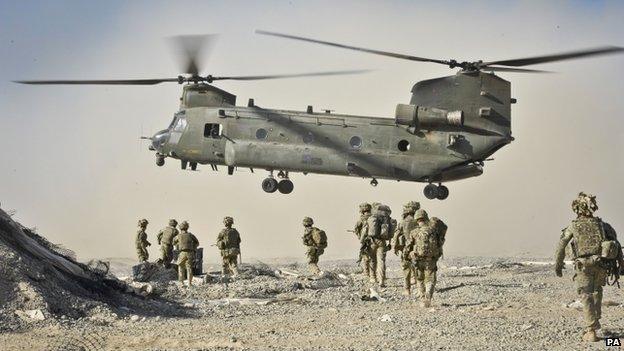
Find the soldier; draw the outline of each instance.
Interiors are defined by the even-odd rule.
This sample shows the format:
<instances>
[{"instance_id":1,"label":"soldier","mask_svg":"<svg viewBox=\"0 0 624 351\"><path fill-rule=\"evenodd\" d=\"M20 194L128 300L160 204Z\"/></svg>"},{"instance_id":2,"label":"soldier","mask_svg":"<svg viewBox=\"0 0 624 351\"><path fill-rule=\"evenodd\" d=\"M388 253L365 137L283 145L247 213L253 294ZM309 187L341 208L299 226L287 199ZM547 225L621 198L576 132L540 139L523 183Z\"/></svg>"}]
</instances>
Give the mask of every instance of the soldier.
<instances>
[{"instance_id":1,"label":"soldier","mask_svg":"<svg viewBox=\"0 0 624 351\"><path fill-rule=\"evenodd\" d=\"M436 218L429 219L427 212L422 209L418 209L415 213L414 217L418 226L411 231L407 241L405 250L409 251L409 258L411 259L416 279L421 306L426 307L431 306L431 302L436 282L437 268L437 261L442 255L442 248L445 241L446 226L443 222Z\"/></svg>"},{"instance_id":2,"label":"soldier","mask_svg":"<svg viewBox=\"0 0 624 351\"><path fill-rule=\"evenodd\" d=\"M308 247L306 253L308 260L308 264L311 274L320 274L320 270L318 264L319 257L323 254L324 250L327 246L327 238L324 231L312 226L314 222L311 217L304 217L303 222L304 229L303 244Z\"/></svg>"},{"instance_id":3,"label":"soldier","mask_svg":"<svg viewBox=\"0 0 624 351\"><path fill-rule=\"evenodd\" d=\"M360 243L359 261L361 265L364 275L370 279L374 279L374 270L371 266L371 259L368 253L367 245L362 241L366 226L367 221L371 214L371 205L367 203L363 203L359 205L360 219L356 223L354 228L354 232Z\"/></svg>"},{"instance_id":4,"label":"soldier","mask_svg":"<svg viewBox=\"0 0 624 351\"><path fill-rule=\"evenodd\" d=\"M222 274L225 275L231 274L237 276L238 274L237 261L240 254L240 245L241 241L239 232L234 228L232 228L234 221L232 217L225 217L223 221L225 227L219 234L217 240L217 246L220 250L222 259Z\"/></svg>"},{"instance_id":5,"label":"soldier","mask_svg":"<svg viewBox=\"0 0 624 351\"><path fill-rule=\"evenodd\" d=\"M392 244L395 255L399 256L401 259L401 265L404 276L404 295L409 296L411 292L411 281L414 274L412 265L408 254L410 253L405 248L407 237L416 226L416 222L414 218L415 211L417 211L420 207L419 202L411 201L404 205L402 217L403 217L402 222L398 225L394 235Z\"/></svg>"},{"instance_id":6,"label":"soldier","mask_svg":"<svg viewBox=\"0 0 624 351\"><path fill-rule=\"evenodd\" d=\"M368 244L368 254L372 262L371 266L374 273L373 281L378 282L380 287L385 287L386 271L385 263L386 253L390 248L389 242L392 238L392 236L397 225L396 221L390 217L391 211L389 207L375 202L372 206L372 214L367 220L365 233L363 233L362 242Z\"/></svg>"},{"instance_id":7,"label":"soldier","mask_svg":"<svg viewBox=\"0 0 624 351\"><path fill-rule=\"evenodd\" d=\"M147 236L146 229L149 222L145 219L140 219L138 222L138 226L139 228L137 232L135 240L135 244L139 261L140 262L145 262L149 259L149 255L147 247L152 245L148 240L147 242Z\"/></svg>"},{"instance_id":8,"label":"soldier","mask_svg":"<svg viewBox=\"0 0 624 351\"><path fill-rule=\"evenodd\" d=\"M178 278L180 282L184 282L185 277L188 277L189 283L189 287L192 286L193 274L193 269L195 261L196 250L199 244L198 239L192 233L188 232L189 226L188 221L183 221L179 226L181 232L173 238L172 244L173 243L179 251L178 263Z\"/></svg>"},{"instance_id":9,"label":"soldier","mask_svg":"<svg viewBox=\"0 0 624 351\"><path fill-rule=\"evenodd\" d=\"M617 240L616 231L607 223L592 215L598 208L595 196L581 192L572 203L572 209L577 216L567 228L563 229L556 252L555 261L555 270L558 277L562 277L562 270L564 266L565 248L570 242L574 259L575 274L573 279L576 283L577 291L582 301L585 320L585 330L581 340L594 342L599 340L596 334L596 330L600 329L601 307L604 286L610 273L617 279L619 275L618 264L622 268L622 255L621 246Z\"/></svg>"},{"instance_id":10,"label":"soldier","mask_svg":"<svg viewBox=\"0 0 624 351\"><path fill-rule=\"evenodd\" d=\"M178 235L178 231L175 226L179 223L174 219L170 219L167 227L163 229L157 234L157 238L158 242L161 246L161 262L165 268L169 268L171 262L173 258L173 241L174 237Z\"/></svg>"}]
</instances>

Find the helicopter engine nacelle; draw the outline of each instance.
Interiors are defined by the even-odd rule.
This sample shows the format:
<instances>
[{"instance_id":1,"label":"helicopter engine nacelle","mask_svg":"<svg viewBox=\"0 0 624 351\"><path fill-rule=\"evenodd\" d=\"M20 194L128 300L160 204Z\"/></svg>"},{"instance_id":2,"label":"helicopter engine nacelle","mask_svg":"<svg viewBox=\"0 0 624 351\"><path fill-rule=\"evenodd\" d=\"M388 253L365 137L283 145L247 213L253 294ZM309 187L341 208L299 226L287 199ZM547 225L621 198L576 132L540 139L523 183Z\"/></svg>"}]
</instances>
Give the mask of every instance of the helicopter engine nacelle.
<instances>
[{"instance_id":1,"label":"helicopter engine nacelle","mask_svg":"<svg viewBox=\"0 0 624 351\"><path fill-rule=\"evenodd\" d=\"M464 120L463 111L451 111L430 107L426 107L407 104L398 104L396 108L395 119L396 124L408 126L418 129L422 127L453 126L464 126Z\"/></svg>"}]
</instances>

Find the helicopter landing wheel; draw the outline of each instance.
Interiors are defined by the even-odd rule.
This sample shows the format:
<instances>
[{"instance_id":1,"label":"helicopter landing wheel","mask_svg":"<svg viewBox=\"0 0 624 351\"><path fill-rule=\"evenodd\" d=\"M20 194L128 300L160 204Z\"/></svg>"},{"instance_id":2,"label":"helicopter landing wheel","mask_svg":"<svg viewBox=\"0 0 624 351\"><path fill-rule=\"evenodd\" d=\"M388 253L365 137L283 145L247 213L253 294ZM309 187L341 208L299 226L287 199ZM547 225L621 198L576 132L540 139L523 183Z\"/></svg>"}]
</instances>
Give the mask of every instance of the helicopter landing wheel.
<instances>
[{"instance_id":1,"label":"helicopter landing wheel","mask_svg":"<svg viewBox=\"0 0 624 351\"><path fill-rule=\"evenodd\" d=\"M164 165L165 163L165 157L163 156L157 156L156 159L156 165L160 167Z\"/></svg>"},{"instance_id":2,"label":"helicopter landing wheel","mask_svg":"<svg viewBox=\"0 0 624 351\"><path fill-rule=\"evenodd\" d=\"M449 190L446 186L442 185L439 185L438 188L438 192L437 199L439 200L443 200L449 197Z\"/></svg>"},{"instance_id":3,"label":"helicopter landing wheel","mask_svg":"<svg viewBox=\"0 0 624 351\"><path fill-rule=\"evenodd\" d=\"M191 162L190 165L190 167L192 171L196 171L197 169L197 163L195 162Z\"/></svg>"},{"instance_id":4,"label":"helicopter landing wheel","mask_svg":"<svg viewBox=\"0 0 624 351\"><path fill-rule=\"evenodd\" d=\"M278 188L278 182L274 178L268 177L270 178L265 178L262 182L262 188L265 192L270 193L274 193Z\"/></svg>"},{"instance_id":5,"label":"helicopter landing wheel","mask_svg":"<svg viewBox=\"0 0 624 351\"><path fill-rule=\"evenodd\" d=\"M439 187L434 184L428 184L424 189L423 191L424 195L427 199L435 199L438 197L439 193Z\"/></svg>"},{"instance_id":6,"label":"helicopter landing wheel","mask_svg":"<svg viewBox=\"0 0 624 351\"><path fill-rule=\"evenodd\" d=\"M376 178L374 178L370 181L370 185L374 187L376 187L378 184L378 180L377 182Z\"/></svg>"},{"instance_id":7,"label":"helicopter landing wheel","mask_svg":"<svg viewBox=\"0 0 624 351\"><path fill-rule=\"evenodd\" d=\"M284 179L278 182L278 189L280 193L285 194L289 194L293 191L294 187L294 186L293 182L288 179Z\"/></svg>"}]
</instances>

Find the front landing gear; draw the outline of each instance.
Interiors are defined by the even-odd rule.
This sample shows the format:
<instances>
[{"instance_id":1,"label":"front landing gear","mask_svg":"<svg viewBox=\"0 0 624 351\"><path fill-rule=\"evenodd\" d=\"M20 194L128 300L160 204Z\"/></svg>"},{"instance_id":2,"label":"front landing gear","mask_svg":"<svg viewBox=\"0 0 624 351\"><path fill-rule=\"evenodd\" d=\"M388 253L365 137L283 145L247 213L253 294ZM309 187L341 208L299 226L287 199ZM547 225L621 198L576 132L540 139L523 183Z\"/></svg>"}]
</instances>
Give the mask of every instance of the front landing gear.
<instances>
[{"instance_id":1,"label":"front landing gear","mask_svg":"<svg viewBox=\"0 0 624 351\"><path fill-rule=\"evenodd\" d=\"M294 185L292 181L288 177L288 172L279 171L277 176L282 179L278 182L274 177L271 170L269 177L265 178L262 183L262 188L265 192L269 193L273 193L277 191L283 194L289 194L294 190Z\"/></svg>"},{"instance_id":2,"label":"front landing gear","mask_svg":"<svg viewBox=\"0 0 624 351\"><path fill-rule=\"evenodd\" d=\"M449 190L446 186L442 185L429 184L424 188L423 192L426 198L431 199L436 199L443 200L449 197Z\"/></svg>"}]
</instances>

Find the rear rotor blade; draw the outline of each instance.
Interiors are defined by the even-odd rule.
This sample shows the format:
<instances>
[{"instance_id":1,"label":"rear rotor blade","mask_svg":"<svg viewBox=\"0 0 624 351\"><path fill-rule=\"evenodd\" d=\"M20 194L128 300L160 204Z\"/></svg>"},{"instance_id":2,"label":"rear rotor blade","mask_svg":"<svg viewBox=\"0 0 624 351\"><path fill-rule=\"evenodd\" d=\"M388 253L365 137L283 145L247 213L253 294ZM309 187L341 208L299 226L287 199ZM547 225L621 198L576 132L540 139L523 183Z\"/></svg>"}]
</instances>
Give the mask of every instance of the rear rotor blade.
<instances>
[{"instance_id":1,"label":"rear rotor blade","mask_svg":"<svg viewBox=\"0 0 624 351\"><path fill-rule=\"evenodd\" d=\"M554 73L550 71L538 70L526 69L518 68L504 67L490 66L486 66L481 68L482 70L487 71L496 71L505 72L526 73Z\"/></svg>"},{"instance_id":2,"label":"rear rotor blade","mask_svg":"<svg viewBox=\"0 0 624 351\"><path fill-rule=\"evenodd\" d=\"M503 60L488 62L484 64L485 66L492 65L514 66L516 67L550 62L566 60L586 57L603 55L612 54L624 51L622 47L609 46L607 47L603 47L557 54L543 56L539 56L520 59Z\"/></svg>"},{"instance_id":3,"label":"rear rotor blade","mask_svg":"<svg viewBox=\"0 0 624 351\"><path fill-rule=\"evenodd\" d=\"M27 80L13 81L13 82L22 84L41 85L153 85L165 82L178 82L178 78L166 78L162 79L140 79L118 80Z\"/></svg>"},{"instance_id":4,"label":"rear rotor blade","mask_svg":"<svg viewBox=\"0 0 624 351\"><path fill-rule=\"evenodd\" d=\"M260 34L291 39L304 41L341 48L370 53L379 55L392 57L402 59L413 61L428 62L438 63L440 64L449 65L451 61L433 59L425 58L402 54L371 49L345 45L341 44L302 37L279 33L266 31L262 30L256 30L255 33Z\"/></svg>"},{"instance_id":5,"label":"rear rotor blade","mask_svg":"<svg viewBox=\"0 0 624 351\"><path fill-rule=\"evenodd\" d=\"M244 76L230 76L214 77L210 76L208 77L209 81L220 80L260 80L271 79L290 78L301 77L324 76L342 75L355 74L359 74L369 72L372 70L346 70L344 71L338 71L318 72L306 73L292 74L270 75Z\"/></svg>"},{"instance_id":6,"label":"rear rotor blade","mask_svg":"<svg viewBox=\"0 0 624 351\"><path fill-rule=\"evenodd\" d=\"M218 37L215 33L210 35L184 35L172 37L170 39L171 43L176 47L178 56L181 66L182 72L195 76L199 75L201 71L201 64L206 55L209 54Z\"/></svg>"}]
</instances>

